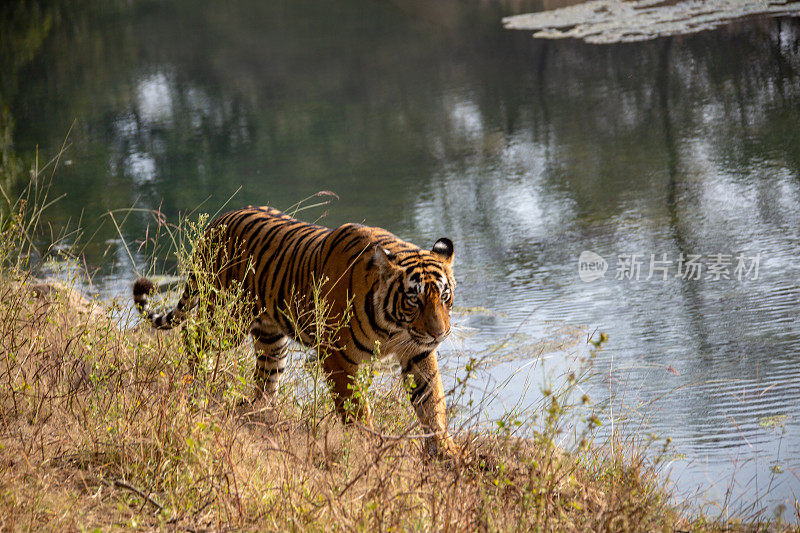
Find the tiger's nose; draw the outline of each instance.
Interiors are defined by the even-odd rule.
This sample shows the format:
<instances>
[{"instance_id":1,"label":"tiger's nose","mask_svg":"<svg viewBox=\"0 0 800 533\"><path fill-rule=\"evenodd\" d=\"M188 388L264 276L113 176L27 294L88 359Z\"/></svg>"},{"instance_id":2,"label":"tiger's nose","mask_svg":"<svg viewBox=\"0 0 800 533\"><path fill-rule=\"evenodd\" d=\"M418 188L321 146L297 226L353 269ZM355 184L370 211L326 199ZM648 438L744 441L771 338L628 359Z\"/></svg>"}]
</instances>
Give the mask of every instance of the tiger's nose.
<instances>
[{"instance_id":1,"label":"tiger's nose","mask_svg":"<svg viewBox=\"0 0 800 533\"><path fill-rule=\"evenodd\" d=\"M430 335L434 338L435 342L439 343L443 341L448 335L450 331L449 330L440 330L437 332L430 332Z\"/></svg>"}]
</instances>

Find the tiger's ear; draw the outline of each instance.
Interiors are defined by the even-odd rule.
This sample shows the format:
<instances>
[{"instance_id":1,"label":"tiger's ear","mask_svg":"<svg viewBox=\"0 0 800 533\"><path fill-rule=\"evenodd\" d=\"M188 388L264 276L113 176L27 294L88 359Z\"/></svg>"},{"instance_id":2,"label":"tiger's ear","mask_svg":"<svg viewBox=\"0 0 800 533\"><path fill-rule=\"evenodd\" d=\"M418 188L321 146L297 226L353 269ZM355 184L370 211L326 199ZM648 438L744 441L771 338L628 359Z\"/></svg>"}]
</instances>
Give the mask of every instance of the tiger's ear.
<instances>
[{"instance_id":1,"label":"tiger's ear","mask_svg":"<svg viewBox=\"0 0 800 533\"><path fill-rule=\"evenodd\" d=\"M377 244L375 244L372 260L373 264L377 265L380 272L383 273L388 272L399 267L395 266L396 255L390 251Z\"/></svg>"},{"instance_id":2,"label":"tiger's ear","mask_svg":"<svg viewBox=\"0 0 800 533\"><path fill-rule=\"evenodd\" d=\"M453 263L454 249L453 243L450 239L446 238L441 238L437 240L432 249L432 252L440 256L444 263L450 265Z\"/></svg>"}]
</instances>

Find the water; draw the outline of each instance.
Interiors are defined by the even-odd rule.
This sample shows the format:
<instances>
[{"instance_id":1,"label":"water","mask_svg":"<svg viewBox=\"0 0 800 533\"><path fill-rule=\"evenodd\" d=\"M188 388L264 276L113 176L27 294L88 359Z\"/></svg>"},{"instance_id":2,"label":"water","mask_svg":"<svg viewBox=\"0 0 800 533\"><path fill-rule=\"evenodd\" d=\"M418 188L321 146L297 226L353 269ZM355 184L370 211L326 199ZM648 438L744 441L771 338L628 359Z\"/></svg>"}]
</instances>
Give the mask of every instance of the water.
<instances>
[{"instance_id":1,"label":"water","mask_svg":"<svg viewBox=\"0 0 800 533\"><path fill-rule=\"evenodd\" d=\"M48 211L53 227L84 221L83 258L92 275L91 290L125 299L134 275L128 251L140 268L147 259L138 242L156 226L149 210L161 210L171 222L197 207L213 214L221 205L267 204L284 208L320 190L333 190L341 198L326 207L325 225L357 220L384 227L425 247L448 235L456 244L460 334L443 346L442 355L451 369L475 353L496 353L503 359L481 373L479 387L493 395L492 414L540 398L547 374L569 372L586 352L585 338L600 331L609 334L584 388L599 405L613 394L615 413L627 414L629 434L672 438L672 480L696 505L724 502L728 491L736 509L757 502L770 514L800 493L800 377L798 304L800 293L800 26L795 19L755 20L692 36L625 45L595 46L573 41L542 41L501 29L500 17L541 8L541 2L436 2L278 2L243 0L213 5L181 1L62 2L58 7L21 7L31 24L4 27L0 104L9 110L3 126L19 155L37 148L45 161L57 152L71 128L51 194L68 194ZM692 253L705 270L722 263L730 279L678 278L678 259ZM588 249L609 265L604 278L586 283L578 277L578 256ZM639 254L641 271L627 280L619 261L624 254ZM740 254L749 268L758 256L758 272L735 270ZM669 270L649 272L652 253ZM136 206L135 212L114 211L122 236L105 213Z\"/></svg>"}]
</instances>

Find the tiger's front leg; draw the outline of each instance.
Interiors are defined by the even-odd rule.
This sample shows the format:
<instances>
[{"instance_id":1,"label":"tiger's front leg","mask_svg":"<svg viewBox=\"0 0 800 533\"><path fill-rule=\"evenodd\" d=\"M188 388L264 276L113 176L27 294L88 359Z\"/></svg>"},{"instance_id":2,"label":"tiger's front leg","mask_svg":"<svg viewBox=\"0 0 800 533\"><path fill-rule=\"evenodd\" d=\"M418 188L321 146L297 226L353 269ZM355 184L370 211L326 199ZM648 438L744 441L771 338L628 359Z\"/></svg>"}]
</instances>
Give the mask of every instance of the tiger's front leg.
<instances>
[{"instance_id":1,"label":"tiger's front leg","mask_svg":"<svg viewBox=\"0 0 800 533\"><path fill-rule=\"evenodd\" d=\"M402 368L402 377L405 383L409 383L409 389L411 402L425 432L432 434L427 443L427 449L438 455L450 458L454 458L459 455L459 451L447 429L446 405L443 386L435 351L421 353L401 362Z\"/></svg>"}]
</instances>

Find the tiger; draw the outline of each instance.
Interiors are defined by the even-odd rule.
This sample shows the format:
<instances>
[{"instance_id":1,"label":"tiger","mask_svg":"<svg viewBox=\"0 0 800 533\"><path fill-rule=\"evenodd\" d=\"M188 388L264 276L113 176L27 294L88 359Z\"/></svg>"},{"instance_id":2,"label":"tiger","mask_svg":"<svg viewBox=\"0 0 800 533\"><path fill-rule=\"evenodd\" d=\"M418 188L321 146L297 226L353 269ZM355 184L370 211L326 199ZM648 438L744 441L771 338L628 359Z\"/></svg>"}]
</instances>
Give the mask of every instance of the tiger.
<instances>
[{"instance_id":1,"label":"tiger","mask_svg":"<svg viewBox=\"0 0 800 533\"><path fill-rule=\"evenodd\" d=\"M255 350L254 401L264 398L273 403L277 398L280 376L286 369L291 339L312 347L320 334L315 324L297 318L314 310L314 283L320 285L317 295L324 294L332 322L349 316L332 339L326 339L326 357L318 357L338 414L344 424L361 423L372 428L370 405L354 398L355 382L359 366L373 359L377 350L381 357L393 357L399 362L401 375L410 390L409 397L425 436L425 448L435 456L455 458L459 452L447 428L446 401L437 359L437 348L450 333L456 283L453 275L454 243L448 238L439 238L428 251L379 228L349 222L334 229L298 220L270 206L250 206L223 214L211 222L203 234L207 242L217 247L214 254L199 254L197 244L193 252L195 261L176 306L165 313L151 310L148 303L155 284L143 277L133 284L133 297L136 309L155 329L171 329L180 325L199 303L213 308L214 301L199 302L198 283L199 272L210 272L214 289L223 290L237 284L253 302L246 315Z\"/></svg>"}]
</instances>

